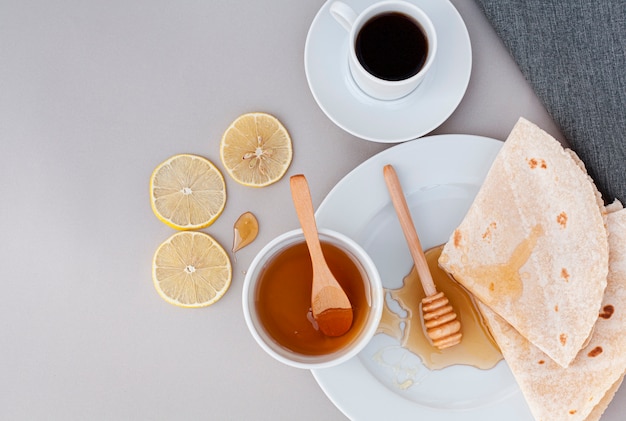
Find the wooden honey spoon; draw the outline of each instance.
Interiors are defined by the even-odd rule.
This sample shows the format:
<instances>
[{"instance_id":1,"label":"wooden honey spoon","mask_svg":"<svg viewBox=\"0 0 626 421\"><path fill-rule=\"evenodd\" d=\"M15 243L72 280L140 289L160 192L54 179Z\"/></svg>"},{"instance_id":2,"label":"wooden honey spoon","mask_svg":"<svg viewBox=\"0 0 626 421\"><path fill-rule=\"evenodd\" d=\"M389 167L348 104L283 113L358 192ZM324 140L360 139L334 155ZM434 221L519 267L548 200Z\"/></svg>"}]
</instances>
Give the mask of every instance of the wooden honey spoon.
<instances>
[{"instance_id":1,"label":"wooden honey spoon","mask_svg":"<svg viewBox=\"0 0 626 421\"><path fill-rule=\"evenodd\" d=\"M426 296L422 301L422 310L426 331L434 346L440 349L444 349L460 343L462 337L461 324L448 300L442 292L437 292L416 230L398 177L392 165L386 165L383 170L384 177L393 205L395 209L423 288Z\"/></svg>"},{"instance_id":2,"label":"wooden honey spoon","mask_svg":"<svg viewBox=\"0 0 626 421\"><path fill-rule=\"evenodd\" d=\"M353 311L352 306L345 292L332 273L324 257L320 242L308 183L303 174L291 176L290 183L292 198L311 258L313 271L311 306L312 314L318 325L320 331L327 336L336 337L344 334L352 327L353 317Z\"/></svg>"}]
</instances>

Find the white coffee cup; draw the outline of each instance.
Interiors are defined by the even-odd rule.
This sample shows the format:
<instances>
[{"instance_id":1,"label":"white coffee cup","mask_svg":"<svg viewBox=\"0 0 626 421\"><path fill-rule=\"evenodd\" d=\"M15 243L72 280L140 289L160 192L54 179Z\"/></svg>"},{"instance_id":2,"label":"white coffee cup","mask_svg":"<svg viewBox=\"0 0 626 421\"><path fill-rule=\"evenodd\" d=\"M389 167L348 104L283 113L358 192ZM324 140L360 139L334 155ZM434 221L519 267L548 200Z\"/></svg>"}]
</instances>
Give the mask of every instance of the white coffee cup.
<instances>
[{"instance_id":1,"label":"white coffee cup","mask_svg":"<svg viewBox=\"0 0 626 421\"><path fill-rule=\"evenodd\" d=\"M382 100L395 100L403 97L413 92L423 80L433 63L437 49L437 36L434 26L426 13L418 7L405 1L384 1L373 4L359 13L355 12L351 7L340 1L336 1L331 4L330 13L349 33L349 42L348 55L350 73L359 88L368 95L374 98ZM390 14L399 14L409 19L421 32L426 39L427 47L424 57L420 57L422 64L414 67L413 72L405 77L395 75L390 78L367 69L359 59L357 52L357 40L364 27L377 18ZM390 52L395 51L393 45L388 45L386 51Z\"/></svg>"}]
</instances>

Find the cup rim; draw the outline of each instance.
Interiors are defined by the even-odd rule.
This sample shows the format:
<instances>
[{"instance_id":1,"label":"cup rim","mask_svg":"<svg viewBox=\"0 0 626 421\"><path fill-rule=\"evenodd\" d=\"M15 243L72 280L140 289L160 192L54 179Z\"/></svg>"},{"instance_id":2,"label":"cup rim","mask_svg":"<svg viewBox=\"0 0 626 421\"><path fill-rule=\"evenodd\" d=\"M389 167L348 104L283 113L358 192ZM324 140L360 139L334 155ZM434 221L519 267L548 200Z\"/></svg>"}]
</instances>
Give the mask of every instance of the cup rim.
<instances>
[{"instance_id":1,"label":"cup rim","mask_svg":"<svg viewBox=\"0 0 626 421\"><path fill-rule=\"evenodd\" d=\"M350 62L359 67L361 74L373 82L384 86L395 87L414 83L416 79L419 79L428 72L434 61L438 49L437 36L437 32L435 27L427 13L421 8L414 4L403 0L384 0L371 5L359 12L349 32L349 46ZM407 14L398 8L391 8L395 5L414 10L409 16L414 19L424 32L428 40L429 47L426 61L419 71L415 74L408 78L393 81L380 78L369 72L362 64L357 56L355 47L358 34L363 25L376 15L397 11L406 15ZM375 9L385 9L379 11L372 15L369 14ZM420 18L415 18L417 14Z\"/></svg>"},{"instance_id":2,"label":"cup rim","mask_svg":"<svg viewBox=\"0 0 626 421\"><path fill-rule=\"evenodd\" d=\"M267 333L261 332L262 327L255 325L252 307L254 290L256 283L255 277L262 268L262 264L268 261L285 247L305 240L301 229L296 229L284 233L276 237L264 246L256 255L246 271L242 292L242 304L245 322L251 334L257 343L264 351L275 359L287 365L298 368L309 369L329 368L340 364L357 355L369 342L375 334L382 315L384 300L382 281L375 265L368 253L356 242L343 234L333 230L325 229L319 229L319 236L334 239L357 259L368 276L371 293L371 311L367 322L359 336L350 344L346 347L329 354L314 356L299 354L288 350L277 343L273 343L274 348L267 342L272 340ZM295 358L290 358L278 352L279 347L285 354L292 353Z\"/></svg>"}]
</instances>

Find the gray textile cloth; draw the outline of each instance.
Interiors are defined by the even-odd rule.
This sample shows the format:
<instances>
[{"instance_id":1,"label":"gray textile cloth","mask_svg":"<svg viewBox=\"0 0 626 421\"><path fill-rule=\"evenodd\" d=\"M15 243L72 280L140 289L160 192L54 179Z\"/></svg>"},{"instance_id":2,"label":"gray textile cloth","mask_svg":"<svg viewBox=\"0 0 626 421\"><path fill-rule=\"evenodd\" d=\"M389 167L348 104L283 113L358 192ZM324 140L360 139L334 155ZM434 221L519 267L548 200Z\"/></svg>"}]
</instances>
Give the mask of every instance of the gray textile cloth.
<instances>
[{"instance_id":1,"label":"gray textile cloth","mask_svg":"<svg viewBox=\"0 0 626 421\"><path fill-rule=\"evenodd\" d=\"M573 149L583 161L607 203L616 198L626 205L626 0L476 0L523 73Z\"/></svg>"}]
</instances>

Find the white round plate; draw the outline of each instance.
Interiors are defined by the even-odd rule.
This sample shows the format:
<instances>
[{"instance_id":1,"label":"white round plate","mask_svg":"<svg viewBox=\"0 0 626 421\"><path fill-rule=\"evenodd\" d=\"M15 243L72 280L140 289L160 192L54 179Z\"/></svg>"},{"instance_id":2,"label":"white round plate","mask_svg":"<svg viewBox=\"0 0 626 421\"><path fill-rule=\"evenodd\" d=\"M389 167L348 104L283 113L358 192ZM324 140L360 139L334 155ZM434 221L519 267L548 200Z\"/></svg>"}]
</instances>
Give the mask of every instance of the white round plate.
<instances>
[{"instance_id":1,"label":"white round plate","mask_svg":"<svg viewBox=\"0 0 626 421\"><path fill-rule=\"evenodd\" d=\"M472 57L470 39L464 23L458 12L448 0L409 0L424 10L430 17L437 31L438 41L437 57L425 79L415 91L403 98L393 101L377 100L365 94L357 87L348 70L348 34L330 14L329 10L332 0L328 0L321 8L314 19L309 30L305 47L305 70L310 89L319 106L335 124L355 136L368 140L387 143L400 142L417 138L433 130L445 121L457 107L465 93L470 78ZM378 0L344 0L358 13Z\"/></svg>"},{"instance_id":2,"label":"white round plate","mask_svg":"<svg viewBox=\"0 0 626 421\"><path fill-rule=\"evenodd\" d=\"M319 227L334 229L351 237L368 251L378 268L385 288L399 288L412 266L412 260L385 185L382 172L384 165L392 164L398 174L423 247L427 249L446 242L469 208L502 144L498 140L468 135L441 135L426 137L392 147L367 160L342 179L325 198L316 213ZM468 420L497 421L503 420L528 421L533 419L522 395L506 363L502 361L489 371L460 365L432 371L424 367L418 357L400 346L399 341L379 333L360 354L343 364L333 368L313 371L314 378L334 404L351 420L395 420L464 421ZM407 379L414 384L405 389L399 386Z\"/></svg>"}]
</instances>

